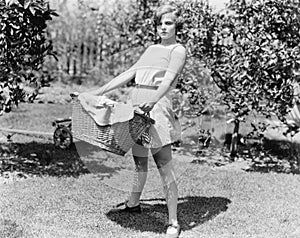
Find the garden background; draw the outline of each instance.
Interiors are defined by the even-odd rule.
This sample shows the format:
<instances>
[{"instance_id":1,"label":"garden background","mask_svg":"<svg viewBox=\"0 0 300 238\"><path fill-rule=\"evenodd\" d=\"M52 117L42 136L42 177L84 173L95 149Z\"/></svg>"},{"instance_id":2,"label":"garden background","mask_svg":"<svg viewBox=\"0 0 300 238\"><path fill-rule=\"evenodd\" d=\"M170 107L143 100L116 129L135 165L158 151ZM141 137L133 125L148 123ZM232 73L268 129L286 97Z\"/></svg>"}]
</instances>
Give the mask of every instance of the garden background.
<instances>
[{"instance_id":1,"label":"garden background","mask_svg":"<svg viewBox=\"0 0 300 238\"><path fill-rule=\"evenodd\" d=\"M166 220L166 209L154 164L151 158L149 177L142 200L143 214L136 216L122 214L113 207L124 200L130 190L131 176L134 170L129 152L124 158L100 150L80 142L68 149L64 149L54 146L52 122L59 118L70 118L72 109L71 92L82 92L97 88L132 65L147 46L158 40L152 22L152 13L157 6L168 1L96 1L56 0L50 1L50 9L41 1L30 0L26 1L0 1L1 11L0 32L1 60L1 128L29 131L26 135L16 133L7 141L8 132L2 131L1 143L0 172L0 237L162 237ZM300 26L299 1L236 1L228 1L227 9L212 9L209 1L174 1L181 9L185 22L177 38L186 46L188 53L187 65L174 92L174 108L181 121L183 132L183 141L173 144L174 160L180 188L179 218L183 228L183 237L300 237L299 185L299 136L297 123L290 124L289 112L298 100L297 88L300 62L299 42ZM130 82L127 86L108 94L111 98L122 101L126 99L135 82ZM34 136L31 131L45 132L45 135Z\"/></svg>"}]
</instances>

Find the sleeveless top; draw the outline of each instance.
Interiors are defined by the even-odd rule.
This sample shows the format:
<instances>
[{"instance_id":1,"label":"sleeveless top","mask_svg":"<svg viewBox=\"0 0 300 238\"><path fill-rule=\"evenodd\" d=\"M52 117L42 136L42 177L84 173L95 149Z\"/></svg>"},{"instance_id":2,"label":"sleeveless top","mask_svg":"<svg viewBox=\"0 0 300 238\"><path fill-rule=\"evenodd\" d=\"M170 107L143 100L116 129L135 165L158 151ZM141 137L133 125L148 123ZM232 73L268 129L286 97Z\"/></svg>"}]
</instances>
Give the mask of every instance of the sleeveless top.
<instances>
[{"instance_id":1,"label":"sleeveless top","mask_svg":"<svg viewBox=\"0 0 300 238\"><path fill-rule=\"evenodd\" d=\"M137 62L131 69L135 71L135 83L138 84L152 86L159 86L164 79L165 72L174 72L178 77L185 63L186 55L179 51L176 50L177 47L184 47L178 43L170 47L166 47L161 45L153 45L148 48ZM150 117L155 120L155 124L150 129L151 144L148 146L151 148L158 148L176 141L181 140L181 130L179 121L175 117L172 106L172 99L170 93L172 86L176 86L177 79L175 78L168 92L158 101L150 112ZM138 87L133 89L131 97L132 104L136 106L144 102L149 101L155 92L155 88Z\"/></svg>"}]
</instances>

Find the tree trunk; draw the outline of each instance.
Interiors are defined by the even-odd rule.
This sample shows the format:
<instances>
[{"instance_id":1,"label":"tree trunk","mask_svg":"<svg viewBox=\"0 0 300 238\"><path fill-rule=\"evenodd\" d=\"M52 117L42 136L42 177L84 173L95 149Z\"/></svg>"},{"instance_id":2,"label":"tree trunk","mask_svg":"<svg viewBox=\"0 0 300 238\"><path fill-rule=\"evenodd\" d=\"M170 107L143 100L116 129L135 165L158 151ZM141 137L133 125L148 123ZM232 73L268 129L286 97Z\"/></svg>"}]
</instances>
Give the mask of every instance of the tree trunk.
<instances>
[{"instance_id":1,"label":"tree trunk","mask_svg":"<svg viewBox=\"0 0 300 238\"><path fill-rule=\"evenodd\" d=\"M76 76L77 74L77 60L75 59L73 59L73 72L72 76Z\"/></svg>"},{"instance_id":2,"label":"tree trunk","mask_svg":"<svg viewBox=\"0 0 300 238\"><path fill-rule=\"evenodd\" d=\"M83 68L84 68L85 52L85 47L84 40L83 38L80 44L79 51L79 63L78 72L79 70L78 74L81 75L82 75L84 70Z\"/></svg>"},{"instance_id":3,"label":"tree trunk","mask_svg":"<svg viewBox=\"0 0 300 238\"><path fill-rule=\"evenodd\" d=\"M234 122L234 129L233 131L231 143L230 150L231 153L230 154L231 157L235 157L237 155L238 143L238 139L239 125L240 123L238 119L235 119Z\"/></svg>"},{"instance_id":4,"label":"tree trunk","mask_svg":"<svg viewBox=\"0 0 300 238\"><path fill-rule=\"evenodd\" d=\"M103 29L103 16L101 12L99 10L97 17L97 38L98 42L97 47L97 53L96 57L97 63L96 65L100 65L100 67L103 59L102 56L103 43L103 37L102 33Z\"/></svg>"},{"instance_id":5,"label":"tree trunk","mask_svg":"<svg viewBox=\"0 0 300 238\"><path fill-rule=\"evenodd\" d=\"M86 45L86 58L87 56L86 61L86 70L88 70L92 68L93 66L91 62L92 62L92 58L91 55L92 53L91 48L91 44L90 39L89 39Z\"/></svg>"},{"instance_id":6,"label":"tree trunk","mask_svg":"<svg viewBox=\"0 0 300 238\"><path fill-rule=\"evenodd\" d=\"M66 70L67 74L70 74L71 58L70 54L68 51L66 54Z\"/></svg>"}]
</instances>

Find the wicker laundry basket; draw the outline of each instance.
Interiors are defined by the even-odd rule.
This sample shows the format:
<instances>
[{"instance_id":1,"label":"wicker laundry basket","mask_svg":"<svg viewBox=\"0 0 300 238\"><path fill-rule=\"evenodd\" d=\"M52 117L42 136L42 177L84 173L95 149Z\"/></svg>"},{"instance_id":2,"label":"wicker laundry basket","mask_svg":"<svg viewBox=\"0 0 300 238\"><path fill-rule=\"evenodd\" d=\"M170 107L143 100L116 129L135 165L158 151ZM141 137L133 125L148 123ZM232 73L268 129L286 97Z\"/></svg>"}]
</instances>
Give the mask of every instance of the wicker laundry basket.
<instances>
[{"instance_id":1,"label":"wicker laundry basket","mask_svg":"<svg viewBox=\"0 0 300 238\"><path fill-rule=\"evenodd\" d=\"M125 155L139 139L144 132L150 128L151 124L154 124L154 120L146 115L142 115L134 112L134 117L128 121L116 123L112 125L100 126L96 124L92 117L87 113L81 105L77 97L73 97L72 104L72 130L73 138L87 142L91 144L99 147L107 151L120 155Z\"/></svg>"}]
</instances>

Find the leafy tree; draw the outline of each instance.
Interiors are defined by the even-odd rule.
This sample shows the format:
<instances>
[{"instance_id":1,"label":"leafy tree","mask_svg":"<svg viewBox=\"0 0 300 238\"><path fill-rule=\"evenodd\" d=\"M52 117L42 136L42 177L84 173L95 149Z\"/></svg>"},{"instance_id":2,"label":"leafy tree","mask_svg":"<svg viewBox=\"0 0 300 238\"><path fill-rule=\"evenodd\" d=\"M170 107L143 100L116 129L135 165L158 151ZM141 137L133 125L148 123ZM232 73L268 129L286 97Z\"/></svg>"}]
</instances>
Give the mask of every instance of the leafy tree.
<instances>
[{"instance_id":1,"label":"leafy tree","mask_svg":"<svg viewBox=\"0 0 300 238\"><path fill-rule=\"evenodd\" d=\"M107 23L104 25L109 26L104 33L102 30L104 41L104 52L106 59L111 58L110 62L112 62L109 68L112 69L112 75L116 75L122 72L127 67L135 62L148 45L154 42L156 37L152 20L154 12L154 8L158 5L158 1L137 0L135 1L131 1L126 4L122 3L117 4L110 15L103 15L102 23L103 22Z\"/></svg>"},{"instance_id":2,"label":"leafy tree","mask_svg":"<svg viewBox=\"0 0 300 238\"><path fill-rule=\"evenodd\" d=\"M178 37L181 43L184 44L187 50L187 62L182 73L181 77L177 86L182 96L183 115L187 117L197 117L203 114L210 105L219 99L216 97L216 92L212 86L211 88L211 82L210 71L207 64L212 54L212 46L215 35L215 31L217 19L217 14L213 13L212 9L209 5L207 1L190 1L192 0L183 2L179 1L176 2L181 10L182 21L182 25L181 29L178 33Z\"/></svg>"},{"instance_id":3,"label":"leafy tree","mask_svg":"<svg viewBox=\"0 0 300 238\"><path fill-rule=\"evenodd\" d=\"M299 78L295 72L299 70L300 62L300 51L299 47L300 41L300 5L299 0L268 0L264 1L256 0L249 1L241 0L231 0L226 14L220 17L218 27L216 40L213 45L212 70L212 75L214 80L221 90L223 101L233 115L235 140L233 139L231 152L232 156L236 154L237 135L239 130L240 122L251 112L257 112L269 118L274 113L281 121L285 122L285 116L288 112L294 101L293 85Z\"/></svg>"},{"instance_id":4,"label":"leafy tree","mask_svg":"<svg viewBox=\"0 0 300 238\"><path fill-rule=\"evenodd\" d=\"M72 77L96 82L98 85L104 82L110 78L122 72L136 61L139 55L143 52L146 45L153 41L154 33L150 19L153 14L153 8L157 5L157 1L132 0L126 1L97 1L97 5L81 0L75 0L72 5L74 9L70 8L65 1L57 5L62 17L51 23L50 28L50 32L53 40L54 48L58 52L59 62L51 62L52 69L59 71L59 75L63 77L63 80L72 80Z\"/></svg>"},{"instance_id":5,"label":"leafy tree","mask_svg":"<svg viewBox=\"0 0 300 238\"><path fill-rule=\"evenodd\" d=\"M44 59L47 55L54 55L51 42L47 41L46 37L47 21L51 20L53 16L57 15L54 10L50 9L48 3L43 0L18 0L8 1L0 0L0 85L0 113L9 112L13 104L17 105L21 101L32 101L37 94L37 90L48 83L49 78L44 76L42 70ZM27 85L34 88L33 92L27 94L24 90Z\"/></svg>"}]
</instances>

